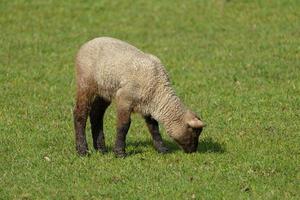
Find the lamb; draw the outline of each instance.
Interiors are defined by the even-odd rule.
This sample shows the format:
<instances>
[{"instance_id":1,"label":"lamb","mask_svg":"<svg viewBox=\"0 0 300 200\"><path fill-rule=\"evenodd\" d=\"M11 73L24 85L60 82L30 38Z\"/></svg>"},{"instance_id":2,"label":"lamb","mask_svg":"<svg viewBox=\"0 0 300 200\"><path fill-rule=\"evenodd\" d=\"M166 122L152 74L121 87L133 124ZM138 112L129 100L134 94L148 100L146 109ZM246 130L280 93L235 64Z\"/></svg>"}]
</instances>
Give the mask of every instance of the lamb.
<instances>
[{"instance_id":1,"label":"lamb","mask_svg":"<svg viewBox=\"0 0 300 200\"><path fill-rule=\"evenodd\" d=\"M166 71L162 63L156 56L145 53L133 46L123 41L117 39L106 37L98 37L86 43L81 47L76 56L76 81L77 85L76 98L76 104L74 110L74 120L76 149L79 155L85 155L89 152L85 134L86 123L88 116L90 117L91 129L94 149L103 153L107 151L105 143L105 138L103 128L103 117L107 108L114 99L117 109L117 131L114 150L115 155L119 157L125 157L126 136L131 122L130 113L139 113L144 118L153 140L153 145L158 152L165 153L168 149L163 142L159 129L158 122L162 123L165 127L167 134L176 141L183 150L188 153L195 152L197 149L199 136L202 131L204 124L197 115L185 107L172 88Z\"/></svg>"}]
</instances>

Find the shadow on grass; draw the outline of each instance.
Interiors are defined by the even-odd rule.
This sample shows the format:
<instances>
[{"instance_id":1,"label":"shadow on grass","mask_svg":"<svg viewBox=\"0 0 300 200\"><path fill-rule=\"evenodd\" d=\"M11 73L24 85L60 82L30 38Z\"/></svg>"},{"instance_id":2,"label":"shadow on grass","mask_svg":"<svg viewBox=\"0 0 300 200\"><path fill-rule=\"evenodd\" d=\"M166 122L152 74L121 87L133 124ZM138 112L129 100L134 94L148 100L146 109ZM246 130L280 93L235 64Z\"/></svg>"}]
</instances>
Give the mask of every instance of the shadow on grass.
<instances>
[{"instance_id":1,"label":"shadow on grass","mask_svg":"<svg viewBox=\"0 0 300 200\"><path fill-rule=\"evenodd\" d=\"M198 147L197 153L224 153L226 150L225 145L215 141L211 138L203 138L205 139L200 139ZM154 148L151 140L144 140L142 141L129 141L127 142L127 146L132 146L134 150L127 152L129 155L143 153L141 152L144 152L137 147L143 146L141 147L146 147L150 146ZM167 153L173 153L178 151L182 151L178 145L174 142L168 141L169 140L164 140L165 145L169 148L169 152Z\"/></svg>"},{"instance_id":2,"label":"shadow on grass","mask_svg":"<svg viewBox=\"0 0 300 200\"><path fill-rule=\"evenodd\" d=\"M214 142L212 138L204 138L202 141L201 138L199 144L198 148L198 152L205 153L224 153L226 150L225 145L215 141Z\"/></svg>"}]
</instances>

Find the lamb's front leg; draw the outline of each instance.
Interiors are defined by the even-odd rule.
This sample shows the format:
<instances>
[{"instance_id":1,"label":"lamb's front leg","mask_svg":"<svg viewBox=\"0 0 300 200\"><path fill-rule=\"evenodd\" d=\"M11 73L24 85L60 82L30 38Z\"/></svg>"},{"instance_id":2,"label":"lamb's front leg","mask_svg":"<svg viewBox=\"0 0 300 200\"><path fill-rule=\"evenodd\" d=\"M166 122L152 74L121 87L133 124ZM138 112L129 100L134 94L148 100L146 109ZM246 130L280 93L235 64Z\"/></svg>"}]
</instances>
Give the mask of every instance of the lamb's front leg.
<instances>
[{"instance_id":1,"label":"lamb's front leg","mask_svg":"<svg viewBox=\"0 0 300 200\"><path fill-rule=\"evenodd\" d=\"M153 141L154 146L157 151L161 153L165 153L168 152L168 148L164 145L161 135L159 131L159 126L157 121L150 116L144 116L145 121L147 125L148 129L151 134Z\"/></svg>"},{"instance_id":2,"label":"lamb's front leg","mask_svg":"<svg viewBox=\"0 0 300 200\"><path fill-rule=\"evenodd\" d=\"M117 135L115 143L114 153L115 153L117 157L125 157L126 155L125 146L126 148L126 136L130 126L131 121L130 117L130 113L128 110L122 109L118 109L117 114Z\"/></svg>"},{"instance_id":3,"label":"lamb's front leg","mask_svg":"<svg viewBox=\"0 0 300 200\"><path fill-rule=\"evenodd\" d=\"M125 157L126 155L125 146L126 148L126 136L130 126L131 122L130 116L131 114L131 104L128 97L126 96L126 92L120 91L117 94L116 100L117 106L117 134L115 144L114 153L115 153L117 157Z\"/></svg>"}]
</instances>

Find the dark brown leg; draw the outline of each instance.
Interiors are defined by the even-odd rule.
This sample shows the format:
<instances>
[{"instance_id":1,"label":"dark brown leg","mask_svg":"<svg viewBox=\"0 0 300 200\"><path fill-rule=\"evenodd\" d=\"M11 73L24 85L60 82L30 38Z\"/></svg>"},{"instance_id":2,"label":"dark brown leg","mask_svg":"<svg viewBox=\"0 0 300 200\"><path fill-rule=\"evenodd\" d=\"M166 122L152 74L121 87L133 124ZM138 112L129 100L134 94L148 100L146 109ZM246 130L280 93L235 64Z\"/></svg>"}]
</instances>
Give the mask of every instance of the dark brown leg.
<instances>
[{"instance_id":1,"label":"dark brown leg","mask_svg":"<svg viewBox=\"0 0 300 200\"><path fill-rule=\"evenodd\" d=\"M88 152L88 147L86 139L85 132L86 123L88 115L88 106L89 108L88 102L88 98L83 94L78 93L76 100L76 103L73 114L74 118L75 138L76 145L76 149L79 155L86 155Z\"/></svg>"},{"instance_id":2,"label":"dark brown leg","mask_svg":"<svg viewBox=\"0 0 300 200\"><path fill-rule=\"evenodd\" d=\"M117 136L116 138L114 151L117 157L125 157L126 155L125 149L126 145L126 136L130 126L131 121L130 116L130 111L126 109L122 109L118 108L117 111Z\"/></svg>"},{"instance_id":3,"label":"dark brown leg","mask_svg":"<svg viewBox=\"0 0 300 200\"><path fill-rule=\"evenodd\" d=\"M148 129L151 134L153 141L154 146L157 151L161 153L165 153L168 152L168 148L164 145L161 135L159 131L159 126L157 121L150 116L145 116L144 118L146 122Z\"/></svg>"},{"instance_id":4,"label":"dark brown leg","mask_svg":"<svg viewBox=\"0 0 300 200\"><path fill-rule=\"evenodd\" d=\"M126 88L122 88L117 91L116 95L117 115L117 134L115 144L114 151L117 157L125 157L126 155L125 149L126 145L126 136L130 126L131 122L130 116L132 111L132 102L133 102L131 94L133 88L130 87L130 85Z\"/></svg>"},{"instance_id":5,"label":"dark brown leg","mask_svg":"<svg viewBox=\"0 0 300 200\"><path fill-rule=\"evenodd\" d=\"M126 136L130 126L131 121L130 116L131 113L130 104L126 98L127 97L122 96L122 91L119 91L116 98L117 108L117 134L114 151L117 157L125 157L126 155L125 149L126 145Z\"/></svg>"},{"instance_id":6,"label":"dark brown leg","mask_svg":"<svg viewBox=\"0 0 300 200\"><path fill-rule=\"evenodd\" d=\"M103 130L103 120L104 114L107 108L110 104L111 103L107 101L100 97L96 97L93 102L91 106L90 117L91 128L93 140L93 145L95 149L103 153L107 152L107 150L105 144L105 138Z\"/></svg>"}]
</instances>

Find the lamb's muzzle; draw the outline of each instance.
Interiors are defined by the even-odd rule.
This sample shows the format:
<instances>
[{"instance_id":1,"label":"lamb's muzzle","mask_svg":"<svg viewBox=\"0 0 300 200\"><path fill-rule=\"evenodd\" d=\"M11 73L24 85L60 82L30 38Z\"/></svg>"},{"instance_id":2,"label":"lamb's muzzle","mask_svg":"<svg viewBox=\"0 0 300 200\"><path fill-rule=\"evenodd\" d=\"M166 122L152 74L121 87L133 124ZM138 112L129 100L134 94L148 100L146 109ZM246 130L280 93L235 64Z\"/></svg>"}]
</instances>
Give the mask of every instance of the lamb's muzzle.
<instances>
[{"instance_id":1,"label":"lamb's muzzle","mask_svg":"<svg viewBox=\"0 0 300 200\"><path fill-rule=\"evenodd\" d=\"M204 126L203 122L192 112L186 109L172 88L166 70L158 58L150 54L145 53L133 46L125 42L116 39L105 37L101 37L92 40L83 45L78 52L76 56L76 81L77 85L76 100L76 104L74 110L74 117L76 148L79 155L84 155L88 152L88 148L85 135L85 128L88 115L90 118L94 148L101 152L106 152L105 141L103 127L103 118L105 111L110 104L112 100L115 100L117 108L117 136L114 151L118 156L125 156L126 137L131 121L130 117L133 112L140 113L144 118L153 139L154 147L160 152L166 152L167 148L164 144L158 128L158 122L161 122L165 127L169 136L173 138L183 149L186 152L195 152L197 149L199 136Z\"/></svg>"}]
</instances>

